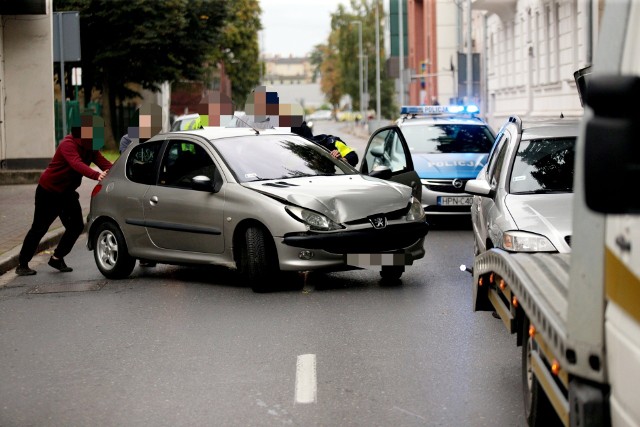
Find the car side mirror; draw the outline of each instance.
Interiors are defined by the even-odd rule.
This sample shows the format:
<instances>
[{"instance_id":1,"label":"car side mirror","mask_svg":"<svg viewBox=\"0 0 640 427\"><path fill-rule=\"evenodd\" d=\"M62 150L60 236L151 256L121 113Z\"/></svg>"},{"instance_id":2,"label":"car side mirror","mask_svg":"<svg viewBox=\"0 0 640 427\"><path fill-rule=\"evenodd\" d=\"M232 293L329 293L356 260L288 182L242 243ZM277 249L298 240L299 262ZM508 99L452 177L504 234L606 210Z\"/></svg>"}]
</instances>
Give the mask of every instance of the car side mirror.
<instances>
[{"instance_id":1,"label":"car side mirror","mask_svg":"<svg viewBox=\"0 0 640 427\"><path fill-rule=\"evenodd\" d=\"M368 174L369 176L387 180L391 179L392 175L392 173L391 169L387 166L378 166Z\"/></svg>"},{"instance_id":2,"label":"car side mirror","mask_svg":"<svg viewBox=\"0 0 640 427\"><path fill-rule=\"evenodd\" d=\"M636 104L640 96L640 77L628 75L592 75L587 85L586 104L593 109L593 116L587 120L584 132L584 181L585 201L588 207L597 212L607 214L619 214L640 213L640 199L629 193L629 185L640 182L640 142L637 137L640 133L640 114Z\"/></svg>"},{"instance_id":3,"label":"car side mirror","mask_svg":"<svg viewBox=\"0 0 640 427\"><path fill-rule=\"evenodd\" d=\"M219 181L214 178L213 182L208 176L204 175L195 175L191 180L191 187L195 190L202 191L206 191L212 193L217 193L222 186L222 180L220 179Z\"/></svg>"},{"instance_id":4,"label":"car side mirror","mask_svg":"<svg viewBox=\"0 0 640 427\"><path fill-rule=\"evenodd\" d=\"M487 197L492 198L495 194L495 190L493 190L487 181L483 180L474 179L466 182L465 188L465 192L476 196Z\"/></svg>"}]
</instances>

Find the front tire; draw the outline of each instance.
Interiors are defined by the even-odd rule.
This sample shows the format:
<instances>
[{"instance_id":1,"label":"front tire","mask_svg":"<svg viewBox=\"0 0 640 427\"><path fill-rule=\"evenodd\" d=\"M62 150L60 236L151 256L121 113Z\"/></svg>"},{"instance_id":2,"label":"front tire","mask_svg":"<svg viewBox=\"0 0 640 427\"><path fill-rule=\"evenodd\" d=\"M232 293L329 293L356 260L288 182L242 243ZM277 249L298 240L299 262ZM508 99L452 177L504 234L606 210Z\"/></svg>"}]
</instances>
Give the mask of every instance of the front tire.
<instances>
[{"instance_id":1,"label":"front tire","mask_svg":"<svg viewBox=\"0 0 640 427\"><path fill-rule=\"evenodd\" d=\"M136 260L129 255L125 239L120 230L115 224L107 222L99 225L94 235L94 240L93 244L94 250L94 257L97 267L104 276L110 279L122 279L128 277L134 269Z\"/></svg>"},{"instance_id":2,"label":"front tire","mask_svg":"<svg viewBox=\"0 0 640 427\"><path fill-rule=\"evenodd\" d=\"M244 235L244 244L241 250L238 268L240 275L244 281L250 284L254 292L261 293L268 291L275 275L274 273L278 270L276 249L269 235L262 227L252 226L246 229Z\"/></svg>"}]
</instances>

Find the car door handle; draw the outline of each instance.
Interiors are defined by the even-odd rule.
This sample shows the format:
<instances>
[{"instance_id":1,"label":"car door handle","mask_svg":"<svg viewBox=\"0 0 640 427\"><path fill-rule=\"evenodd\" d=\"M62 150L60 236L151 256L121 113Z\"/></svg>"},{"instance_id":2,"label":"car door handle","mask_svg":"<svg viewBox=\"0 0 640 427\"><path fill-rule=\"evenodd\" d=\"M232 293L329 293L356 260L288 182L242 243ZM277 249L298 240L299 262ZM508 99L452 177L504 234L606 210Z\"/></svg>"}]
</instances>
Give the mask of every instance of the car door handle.
<instances>
[{"instance_id":1,"label":"car door handle","mask_svg":"<svg viewBox=\"0 0 640 427\"><path fill-rule=\"evenodd\" d=\"M152 196L150 199L150 204L152 205L156 205L159 201L158 197L156 196Z\"/></svg>"}]
</instances>

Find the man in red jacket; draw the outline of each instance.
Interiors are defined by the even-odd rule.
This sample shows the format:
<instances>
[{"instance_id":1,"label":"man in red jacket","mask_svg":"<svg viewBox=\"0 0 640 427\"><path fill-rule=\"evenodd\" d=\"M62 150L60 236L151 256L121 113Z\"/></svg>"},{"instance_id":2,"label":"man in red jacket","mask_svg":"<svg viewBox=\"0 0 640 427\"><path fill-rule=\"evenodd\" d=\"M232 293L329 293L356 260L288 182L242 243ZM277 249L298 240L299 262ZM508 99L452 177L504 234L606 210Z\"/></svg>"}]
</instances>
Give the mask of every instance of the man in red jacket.
<instances>
[{"instance_id":1,"label":"man in red jacket","mask_svg":"<svg viewBox=\"0 0 640 427\"><path fill-rule=\"evenodd\" d=\"M81 116L81 126L73 126L70 134L65 136L58 146L51 161L40 177L35 196L35 209L32 225L25 238L19 256L19 263L15 273L21 276L37 274L28 265L35 253L40 242L55 219L59 217L64 227L65 231L48 263L52 267L62 272L69 272L73 270L65 264L64 258L72 249L84 229L84 220L77 190L80 185L83 176L100 182L112 166L111 162L104 157L99 150L103 144L104 121L100 117L92 116ZM96 164L102 172L90 168L91 163Z\"/></svg>"}]
</instances>

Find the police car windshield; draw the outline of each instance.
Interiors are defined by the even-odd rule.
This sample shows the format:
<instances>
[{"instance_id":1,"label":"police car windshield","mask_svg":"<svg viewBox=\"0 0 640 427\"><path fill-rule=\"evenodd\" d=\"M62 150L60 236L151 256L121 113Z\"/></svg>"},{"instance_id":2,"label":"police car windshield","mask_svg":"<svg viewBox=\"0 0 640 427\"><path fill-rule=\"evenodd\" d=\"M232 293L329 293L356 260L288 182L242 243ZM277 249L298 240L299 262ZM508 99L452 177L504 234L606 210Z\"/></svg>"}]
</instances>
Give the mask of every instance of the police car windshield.
<instances>
[{"instance_id":1,"label":"police car windshield","mask_svg":"<svg viewBox=\"0 0 640 427\"><path fill-rule=\"evenodd\" d=\"M411 152L422 153L488 153L493 145L494 137L488 127L480 125L454 124L430 124L423 126L406 126L402 128L402 132L406 139Z\"/></svg>"}]
</instances>

